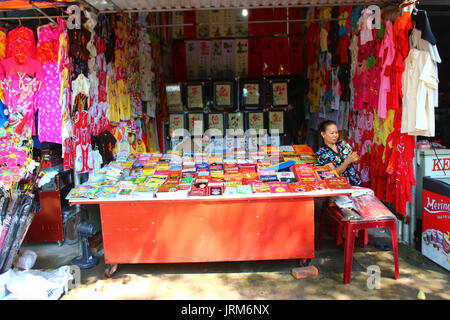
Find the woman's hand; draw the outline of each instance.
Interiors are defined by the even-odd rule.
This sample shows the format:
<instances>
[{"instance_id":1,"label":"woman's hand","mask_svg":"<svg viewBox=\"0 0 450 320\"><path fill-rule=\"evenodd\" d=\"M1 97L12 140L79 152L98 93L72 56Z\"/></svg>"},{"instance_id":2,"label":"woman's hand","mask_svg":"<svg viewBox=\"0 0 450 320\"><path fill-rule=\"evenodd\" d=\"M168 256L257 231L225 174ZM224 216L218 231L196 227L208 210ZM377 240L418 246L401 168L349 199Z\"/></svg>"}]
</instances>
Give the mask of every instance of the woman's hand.
<instances>
[{"instance_id":1,"label":"woman's hand","mask_svg":"<svg viewBox=\"0 0 450 320\"><path fill-rule=\"evenodd\" d=\"M357 152L351 152L348 156L345 161L347 161L348 164L355 163L359 163L360 159L359 154L358 156Z\"/></svg>"}]
</instances>

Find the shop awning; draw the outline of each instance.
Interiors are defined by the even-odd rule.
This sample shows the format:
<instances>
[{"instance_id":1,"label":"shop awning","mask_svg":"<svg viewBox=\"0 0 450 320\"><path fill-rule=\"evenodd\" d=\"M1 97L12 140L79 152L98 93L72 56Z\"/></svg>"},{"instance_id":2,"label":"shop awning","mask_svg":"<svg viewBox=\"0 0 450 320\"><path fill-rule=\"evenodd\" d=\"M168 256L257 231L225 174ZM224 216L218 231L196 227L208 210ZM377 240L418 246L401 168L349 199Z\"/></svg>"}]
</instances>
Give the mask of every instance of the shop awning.
<instances>
[{"instance_id":1,"label":"shop awning","mask_svg":"<svg viewBox=\"0 0 450 320\"><path fill-rule=\"evenodd\" d=\"M119 10L128 11L173 11L195 9L215 9L238 8L253 8L276 7L316 6L356 5L370 5L374 4L383 7L389 4L397 4L403 2L402 0L318 0L314 1L310 0L84 0L79 2L87 3L100 11L115 11Z\"/></svg>"},{"instance_id":2,"label":"shop awning","mask_svg":"<svg viewBox=\"0 0 450 320\"><path fill-rule=\"evenodd\" d=\"M0 10L18 10L33 9L33 6L31 5L29 0L0 0ZM50 1L33 1L33 5L40 8L52 7L55 5L67 4L69 1L56 0L52 1L48 0ZM76 2L75 0L74 3Z\"/></svg>"}]
</instances>

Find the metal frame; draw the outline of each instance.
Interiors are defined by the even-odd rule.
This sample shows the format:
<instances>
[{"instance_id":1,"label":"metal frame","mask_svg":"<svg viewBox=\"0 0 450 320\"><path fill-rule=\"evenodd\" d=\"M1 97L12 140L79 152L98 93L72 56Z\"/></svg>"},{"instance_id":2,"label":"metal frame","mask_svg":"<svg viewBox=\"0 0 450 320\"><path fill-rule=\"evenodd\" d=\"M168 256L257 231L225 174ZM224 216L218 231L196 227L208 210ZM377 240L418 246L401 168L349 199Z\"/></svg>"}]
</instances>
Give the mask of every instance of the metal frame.
<instances>
[{"instance_id":1,"label":"metal frame","mask_svg":"<svg viewBox=\"0 0 450 320\"><path fill-rule=\"evenodd\" d=\"M178 82L180 83L167 83L165 84L166 96L167 94L167 87L170 86L178 86L180 90L179 95L180 101L180 105L170 105L168 99L167 102L167 106L170 114L171 113L184 112L183 93L183 87L182 83Z\"/></svg>"},{"instance_id":2,"label":"metal frame","mask_svg":"<svg viewBox=\"0 0 450 320\"><path fill-rule=\"evenodd\" d=\"M244 111L253 111L262 110L264 106L265 90L264 81L261 79L249 78L239 79L239 100L241 108L240 109ZM246 84L257 84L259 87L258 93L259 93L258 103L256 104L245 104L244 101L243 89Z\"/></svg>"},{"instance_id":3,"label":"metal frame","mask_svg":"<svg viewBox=\"0 0 450 320\"><path fill-rule=\"evenodd\" d=\"M273 78L267 80L267 86L269 91L271 108L272 109L286 108L289 104L289 84L290 80L286 78L287 79L279 78ZM285 104L274 105L274 96L273 92L274 90L273 85L277 83L285 83L287 92L286 93L287 99L287 103Z\"/></svg>"},{"instance_id":4,"label":"metal frame","mask_svg":"<svg viewBox=\"0 0 450 320\"><path fill-rule=\"evenodd\" d=\"M200 81L190 81L185 83L184 88L185 105L187 110L192 111L203 111L205 107L207 102L206 95L206 90L205 85L208 85L204 82ZM201 108L193 108L189 105L188 100L189 102L189 92L188 90L190 86L201 86L202 106Z\"/></svg>"}]
</instances>

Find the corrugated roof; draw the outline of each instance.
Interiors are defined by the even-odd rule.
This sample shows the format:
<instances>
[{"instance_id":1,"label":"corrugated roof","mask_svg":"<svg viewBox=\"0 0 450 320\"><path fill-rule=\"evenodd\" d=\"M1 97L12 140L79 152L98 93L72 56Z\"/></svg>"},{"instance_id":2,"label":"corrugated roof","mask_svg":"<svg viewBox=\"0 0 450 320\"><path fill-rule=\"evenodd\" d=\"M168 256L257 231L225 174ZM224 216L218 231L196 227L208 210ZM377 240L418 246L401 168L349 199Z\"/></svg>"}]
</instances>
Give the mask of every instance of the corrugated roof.
<instances>
[{"instance_id":1,"label":"corrugated roof","mask_svg":"<svg viewBox=\"0 0 450 320\"><path fill-rule=\"evenodd\" d=\"M374 4L383 7L389 4L402 2L402 0L318 0L314 1L308 0L83 0L101 11L114 11L118 10L131 11L171 11L195 9L249 8L268 7L285 7L308 6L321 6L358 5L370 5Z\"/></svg>"}]
</instances>

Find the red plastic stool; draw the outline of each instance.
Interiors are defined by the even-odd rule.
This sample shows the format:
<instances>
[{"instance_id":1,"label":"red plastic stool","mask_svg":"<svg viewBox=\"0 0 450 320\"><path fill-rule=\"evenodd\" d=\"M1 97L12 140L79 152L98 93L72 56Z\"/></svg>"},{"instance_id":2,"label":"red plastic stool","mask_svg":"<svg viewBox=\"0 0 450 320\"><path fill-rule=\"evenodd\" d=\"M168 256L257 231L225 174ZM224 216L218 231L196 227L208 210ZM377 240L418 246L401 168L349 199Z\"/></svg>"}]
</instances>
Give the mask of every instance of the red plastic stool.
<instances>
[{"instance_id":1,"label":"red plastic stool","mask_svg":"<svg viewBox=\"0 0 450 320\"><path fill-rule=\"evenodd\" d=\"M398 248L396 224L395 219L387 219L371 221L360 221L356 222L348 221L342 221L343 216L338 207L329 206L325 202L322 211L320 221L319 236L317 250L319 251L321 247L324 224L326 213L329 213L333 220L333 224L337 224L338 228L338 244L342 243L342 228L345 233L344 262L344 275L343 280L344 284L349 284L351 279L353 256L355 237L355 233L359 233L359 243L360 247L364 247L367 239L367 229L378 228L388 228L391 232L395 271L395 279L399 279Z\"/></svg>"}]
</instances>

